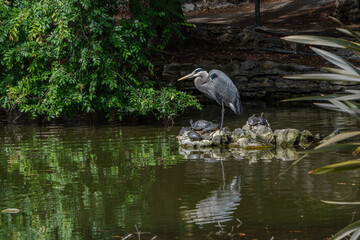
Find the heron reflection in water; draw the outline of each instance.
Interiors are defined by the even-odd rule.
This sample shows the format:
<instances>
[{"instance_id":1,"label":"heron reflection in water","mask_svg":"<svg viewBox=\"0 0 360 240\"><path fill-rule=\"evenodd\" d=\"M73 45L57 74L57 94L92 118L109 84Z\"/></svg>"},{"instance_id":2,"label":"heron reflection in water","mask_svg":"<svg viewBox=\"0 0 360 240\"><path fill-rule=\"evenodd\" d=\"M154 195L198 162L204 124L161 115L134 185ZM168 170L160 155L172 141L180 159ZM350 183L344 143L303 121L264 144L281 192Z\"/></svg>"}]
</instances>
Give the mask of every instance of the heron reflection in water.
<instances>
[{"instance_id":1,"label":"heron reflection in water","mask_svg":"<svg viewBox=\"0 0 360 240\"><path fill-rule=\"evenodd\" d=\"M240 95L238 90L230 78L226 74L219 70L214 69L209 72L201 68L197 68L191 73L177 80L183 80L195 77L194 83L196 88L201 92L207 96L215 101L222 106L222 112L220 130L222 130L223 126L224 115L225 111L224 104L232 109L236 114L240 114L242 111L242 106L240 98Z\"/></svg>"}]
</instances>

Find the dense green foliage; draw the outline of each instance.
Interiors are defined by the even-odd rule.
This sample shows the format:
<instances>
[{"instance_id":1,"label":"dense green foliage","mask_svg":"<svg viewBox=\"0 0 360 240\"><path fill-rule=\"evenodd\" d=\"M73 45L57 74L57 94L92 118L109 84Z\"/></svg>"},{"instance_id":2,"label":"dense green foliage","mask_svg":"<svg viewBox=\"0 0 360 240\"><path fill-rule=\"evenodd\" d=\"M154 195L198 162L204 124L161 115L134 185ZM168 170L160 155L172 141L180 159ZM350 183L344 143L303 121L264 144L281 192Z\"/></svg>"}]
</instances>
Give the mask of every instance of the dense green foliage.
<instances>
[{"instance_id":1,"label":"dense green foliage","mask_svg":"<svg viewBox=\"0 0 360 240\"><path fill-rule=\"evenodd\" d=\"M200 107L196 99L184 93L175 90L169 86L163 86L156 81L153 71L154 67L151 56L153 52L163 49L174 36L182 38L181 27L187 23L179 12L180 0L168 4L165 0L148 2L137 0L126 1L106 0L22 0L10 1L0 0L0 87L1 105L10 111L14 110L29 114L33 117L42 117L54 118L77 111L103 111L111 115L121 117L126 114L146 114L153 113L158 119L174 116L188 107Z\"/></svg>"}]
</instances>

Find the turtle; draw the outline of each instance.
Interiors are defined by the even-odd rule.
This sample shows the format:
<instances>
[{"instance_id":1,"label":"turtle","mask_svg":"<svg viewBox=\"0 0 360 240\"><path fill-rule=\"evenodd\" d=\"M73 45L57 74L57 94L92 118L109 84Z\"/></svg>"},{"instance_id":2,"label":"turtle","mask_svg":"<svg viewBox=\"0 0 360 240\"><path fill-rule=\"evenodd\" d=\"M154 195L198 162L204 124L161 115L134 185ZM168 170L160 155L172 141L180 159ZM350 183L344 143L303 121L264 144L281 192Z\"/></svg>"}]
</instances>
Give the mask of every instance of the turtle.
<instances>
[{"instance_id":1,"label":"turtle","mask_svg":"<svg viewBox=\"0 0 360 240\"><path fill-rule=\"evenodd\" d=\"M250 127L251 127L255 126L259 124L259 118L255 116L255 113L254 115L248 118L247 122Z\"/></svg>"},{"instance_id":2,"label":"turtle","mask_svg":"<svg viewBox=\"0 0 360 240\"><path fill-rule=\"evenodd\" d=\"M182 128L179 132L179 136L181 136L187 131L191 131L191 127L182 127Z\"/></svg>"},{"instance_id":3,"label":"turtle","mask_svg":"<svg viewBox=\"0 0 360 240\"><path fill-rule=\"evenodd\" d=\"M210 124L206 127L202 129L201 134L206 133L204 132L212 131L218 129L220 125L215 123L212 123Z\"/></svg>"},{"instance_id":4,"label":"turtle","mask_svg":"<svg viewBox=\"0 0 360 240\"><path fill-rule=\"evenodd\" d=\"M267 127L270 127L270 125L266 118L264 117L264 113L262 112L260 117L258 117L259 123L261 125L263 125Z\"/></svg>"},{"instance_id":5,"label":"turtle","mask_svg":"<svg viewBox=\"0 0 360 240\"><path fill-rule=\"evenodd\" d=\"M187 136L188 134L188 137L192 140L201 140L202 138L200 134L194 131L189 131L191 132L188 132Z\"/></svg>"},{"instance_id":6,"label":"turtle","mask_svg":"<svg viewBox=\"0 0 360 240\"><path fill-rule=\"evenodd\" d=\"M195 122L193 122L192 118L190 121L191 129L196 130L202 130L207 127L211 124L212 124L212 122L205 120L199 120Z\"/></svg>"}]
</instances>

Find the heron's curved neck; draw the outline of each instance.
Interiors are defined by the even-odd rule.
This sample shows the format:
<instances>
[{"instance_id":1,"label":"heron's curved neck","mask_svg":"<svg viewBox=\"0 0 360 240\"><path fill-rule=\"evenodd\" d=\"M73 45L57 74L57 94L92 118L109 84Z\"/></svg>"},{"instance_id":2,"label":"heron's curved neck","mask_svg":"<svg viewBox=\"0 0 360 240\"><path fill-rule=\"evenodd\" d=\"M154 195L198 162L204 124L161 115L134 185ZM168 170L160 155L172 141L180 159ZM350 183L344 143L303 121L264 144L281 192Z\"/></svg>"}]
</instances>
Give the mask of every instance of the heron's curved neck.
<instances>
[{"instance_id":1,"label":"heron's curved neck","mask_svg":"<svg viewBox=\"0 0 360 240\"><path fill-rule=\"evenodd\" d=\"M196 87L200 86L207 82L208 82L209 74L209 73L204 71L201 75L195 78L194 83Z\"/></svg>"}]
</instances>

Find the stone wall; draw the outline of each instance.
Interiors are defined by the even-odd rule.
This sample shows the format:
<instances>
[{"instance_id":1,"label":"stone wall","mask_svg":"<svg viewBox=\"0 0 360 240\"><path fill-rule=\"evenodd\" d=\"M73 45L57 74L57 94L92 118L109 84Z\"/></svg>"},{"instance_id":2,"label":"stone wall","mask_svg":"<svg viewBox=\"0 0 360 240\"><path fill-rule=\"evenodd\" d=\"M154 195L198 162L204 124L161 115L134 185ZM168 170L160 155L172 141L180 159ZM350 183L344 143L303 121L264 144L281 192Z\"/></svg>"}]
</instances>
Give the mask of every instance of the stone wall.
<instances>
[{"instance_id":1,"label":"stone wall","mask_svg":"<svg viewBox=\"0 0 360 240\"><path fill-rule=\"evenodd\" d=\"M226 7L248 3L255 1L253 0L186 0L184 4L183 5L184 12L188 12L201 9L204 8L210 8L210 9Z\"/></svg>"},{"instance_id":2,"label":"stone wall","mask_svg":"<svg viewBox=\"0 0 360 240\"><path fill-rule=\"evenodd\" d=\"M164 66L163 75L164 81L171 83L180 89L198 97L201 101L207 99L196 89L192 80L178 82L177 79L188 74L199 67L209 70L214 69L218 69L224 71L233 81L236 86L241 92L242 99L282 99L306 95L313 95L326 94L340 92L348 88L355 89L360 89L360 86L352 83L345 84L341 82L315 81L301 80L292 80L283 78L283 76L305 73L319 72L321 70L311 67L294 64L281 64L270 61L260 62L255 62L251 60L247 60L243 62L232 61L226 65L219 65L213 62L207 61L203 61L195 63L172 63Z\"/></svg>"},{"instance_id":3,"label":"stone wall","mask_svg":"<svg viewBox=\"0 0 360 240\"><path fill-rule=\"evenodd\" d=\"M336 0L336 7L335 14L338 19L342 21L353 21L355 22L360 20L360 1L358 0Z\"/></svg>"}]
</instances>

